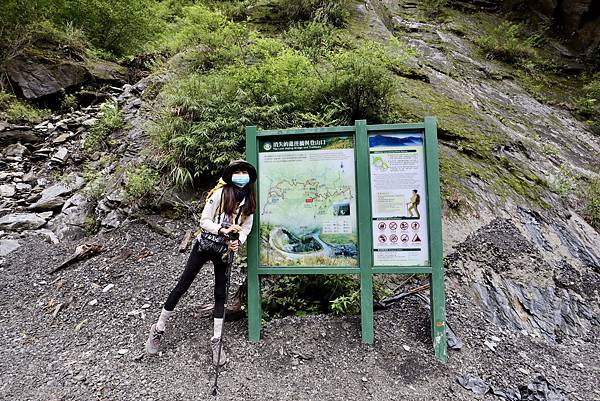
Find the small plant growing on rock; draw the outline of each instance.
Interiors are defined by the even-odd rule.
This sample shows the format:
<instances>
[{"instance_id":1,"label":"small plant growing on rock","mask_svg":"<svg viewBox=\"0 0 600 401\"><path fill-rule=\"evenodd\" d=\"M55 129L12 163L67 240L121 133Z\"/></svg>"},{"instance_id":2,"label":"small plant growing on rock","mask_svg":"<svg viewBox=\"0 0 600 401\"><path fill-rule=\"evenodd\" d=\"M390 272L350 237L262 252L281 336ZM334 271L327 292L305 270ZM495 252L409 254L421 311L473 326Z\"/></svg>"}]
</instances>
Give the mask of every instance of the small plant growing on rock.
<instances>
[{"instance_id":1,"label":"small plant growing on rock","mask_svg":"<svg viewBox=\"0 0 600 401\"><path fill-rule=\"evenodd\" d=\"M488 59L496 59L508 62L518 62L530 58L535 57L536 53L532 46L530 39L525 39L521 37L522 33L522 25L504 21L490 32L492 33L479 37L476 42L482 49Z\"/></svg>"},{"instance_id":2,"label":"small plant growing on rock","mask_svg":"<svg viewBox=\"0 0 600 401\"><path fill-rule=\"evenodd\" d=\"M125 191L130 198L139 199L150 193L155 187L159 179L158 172L152 168L145 165L141 165L132 170L127 172L126 175Z\"/></svg>"},{"instance_id":3,"label":"small plant growing on rock","mask_svg":"<svg viewBox=\"0 0 600 401\"><path fill-rule=\"evenodd\" d=\"M108 144L107 140L111 133L124 126L123 116L116 102L112 102L105 104L102 115L89 130L84 140L84 148L86 152L90 153L101 148L107 148Z\"/></svg>"},{"instance_id":4,"label":"small plant growing on rock","mask_svg":"<svg viewBox=\"0 0 600 401\"><path fill-rule=\"evenodd\" d=\"M35 108L26 102L18 99L12 94L0 90L0 120L4 120L11 123L39 123L44 119L49 117L51 111L44 109L39 109Z\"/></svg>"},{"instance_id":5,"label":"small plant growing on rock","mask_svg":"<svg viewBox=\"0 0 600 401\"><path fill-rule=\"evenodd\" d=\"M592 179L584 190L584 216L590 225L596 229L596 230L600 231L600 178Z\"/></svg>"}]
</instances>

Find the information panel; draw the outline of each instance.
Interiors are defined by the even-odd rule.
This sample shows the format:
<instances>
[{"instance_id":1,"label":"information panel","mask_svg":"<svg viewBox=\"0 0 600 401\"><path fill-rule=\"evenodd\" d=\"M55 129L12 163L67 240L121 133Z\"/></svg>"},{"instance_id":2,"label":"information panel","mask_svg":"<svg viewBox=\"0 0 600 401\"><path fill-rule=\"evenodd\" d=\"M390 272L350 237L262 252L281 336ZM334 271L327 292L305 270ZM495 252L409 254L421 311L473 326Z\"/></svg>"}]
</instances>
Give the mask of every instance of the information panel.
<instances>
[{"instance_id":1,"label":"information panel","mask_svg":"<svg viewBox=\"0 0 600 401\"><path fill-rule=\"evenodd\" d=\"M358 266L355 170L353 136L317 136L296 138L289 140L274 138L260 139L258 146L258 169L260 225L260 265L265 267L280 266Z\"/></svg>"},{"instance_id":2,"label":"information panel","mask_svg":"<svg viewBox=\"0 0 600 401\"><path fill-rule=\"evenodd\" d=\"M427 213L424 147L423 143L423 131L410 132L398 133L381 133L369 135L369 144L370 160L373 258L374 266L426 266L430 265L427 232Z\"/></svg>"}]
</instances>

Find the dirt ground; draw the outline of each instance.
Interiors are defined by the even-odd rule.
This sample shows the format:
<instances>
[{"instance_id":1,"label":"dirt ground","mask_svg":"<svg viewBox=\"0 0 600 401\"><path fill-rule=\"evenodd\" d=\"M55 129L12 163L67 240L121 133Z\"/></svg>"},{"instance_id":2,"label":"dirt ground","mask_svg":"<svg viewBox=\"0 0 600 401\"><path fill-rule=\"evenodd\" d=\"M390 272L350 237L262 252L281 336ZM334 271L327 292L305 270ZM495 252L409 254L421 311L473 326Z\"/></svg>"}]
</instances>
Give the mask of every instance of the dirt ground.
<instances>
[{"instance_id":1,"label":"dirt ground","mask_svg":"<svg viewBox=\"0 0 600 401\"><path fill-rule=\"evenodd\" d=\"M106 250L99 255L66 268L55 274L46 273L74 251L74 243L49 244L39 237L25 236L19 240L23 246L8 255L0 269L0 400L209 400L214 374L209 351L212 320L199 317L199 305L211 300L212 273L210 264L204 267L187 295L182 299L170 321L162 352L153 358L144 354L143 348L151 323L157 318L163 303L183 268L187 254L176 251L180 241L166 238L141 225L128 225L121 229L86 239L104 244ZM460 351L450 351L448 364L438 363L434 357L430 338L428 309L415 298L408 298L387 310L375 312L375 344L367 345L360 341L360 317L312 316L303 318L291 317L264 323L261 342L247 342L246 319L226 324L226 348L231 357L220 378L220 393L218 400L462 400L503 399L491 394L479 395L460 386L456 378L467 373L479 377L496 388L517 390L541 374L567 400L600 401L600 367L596 355L599 342L568 339L559 344L525 333L502 330L486 322L483 313L468 295L470 291L456 281L447 279L448 321L465 345ZM497 337L495 352L483 343L493 336ZM243 280L235 270L233 289Z\"/></svg>"}]
</instances>

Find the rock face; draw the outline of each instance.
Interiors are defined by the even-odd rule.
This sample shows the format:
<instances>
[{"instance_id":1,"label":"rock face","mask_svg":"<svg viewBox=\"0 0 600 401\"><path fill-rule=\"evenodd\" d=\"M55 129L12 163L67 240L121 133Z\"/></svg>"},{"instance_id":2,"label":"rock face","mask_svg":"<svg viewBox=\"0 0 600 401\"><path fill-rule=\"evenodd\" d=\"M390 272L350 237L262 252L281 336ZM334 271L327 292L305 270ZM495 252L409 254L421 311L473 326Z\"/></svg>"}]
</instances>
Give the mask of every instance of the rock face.
<instances>
[{"instance_id":1,"label":"rock face","mask_svg":"<svg viewBox=\"0 0 600 401\"><path fill-rule=\"evenodd\" d=\"M6 68L6 72L9 78L24 98L31 100L58 93L64 90L81 85L91 79L91 75L87 69L79 63L62 60L58 62L40 57L18 56L7 63Z\"/></svg>"},{"instance_id":2,"label":"rock face","mask_svg":"<svg viewBox=\"0 0 600 401\"><path fill-rule=\"evenodd\" d=\"M577 50L591 52L600 46L600 8L597 1L593 0L534 0L530 2L530 7L535 11L545 16L554 20L556 26L561 27L564 35L572 47Z\"/></svg>"}]
</instances>

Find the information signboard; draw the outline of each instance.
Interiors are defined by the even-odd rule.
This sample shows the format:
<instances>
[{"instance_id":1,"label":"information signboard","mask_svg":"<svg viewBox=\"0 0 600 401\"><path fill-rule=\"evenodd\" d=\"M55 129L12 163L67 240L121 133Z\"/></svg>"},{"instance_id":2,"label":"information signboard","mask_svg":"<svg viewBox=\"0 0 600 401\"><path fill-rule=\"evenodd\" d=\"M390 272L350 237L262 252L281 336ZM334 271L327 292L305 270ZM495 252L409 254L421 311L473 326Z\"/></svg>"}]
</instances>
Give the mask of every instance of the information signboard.
<instances>
[{"instance_id":1,"label":"information signboard","mask_svg":"<svg viewBox=\"0 0 600 401\"><path fill-rule=\"evenodd\" d=\"M257 167L257 209L251 234L248 238L248 314L249 338L254 341L260 340L261 310L260 276L278 274L355 274L360 277L361 330L363 342L373 343L373 274L426 274L430 275L431 332L436 358L447 361L444 283L443 271L438 151L435 118L428 117L422 123L408 124L367 125L365 120L356 121L354 126L258 131L256 127L246 127L246 158Z\"/></svg>"},{"instance_id":2,"label":"information signboard","mask_svg":"<svg viewBox=\"0 0 600 401\"><path fill-rule=\"evenodd\" d=\"M369 134L372 222L374 266L429 266L427 227L425 165L423 132L417 131L411 132L397 132Z\"/></svg>"}]
</instances>

